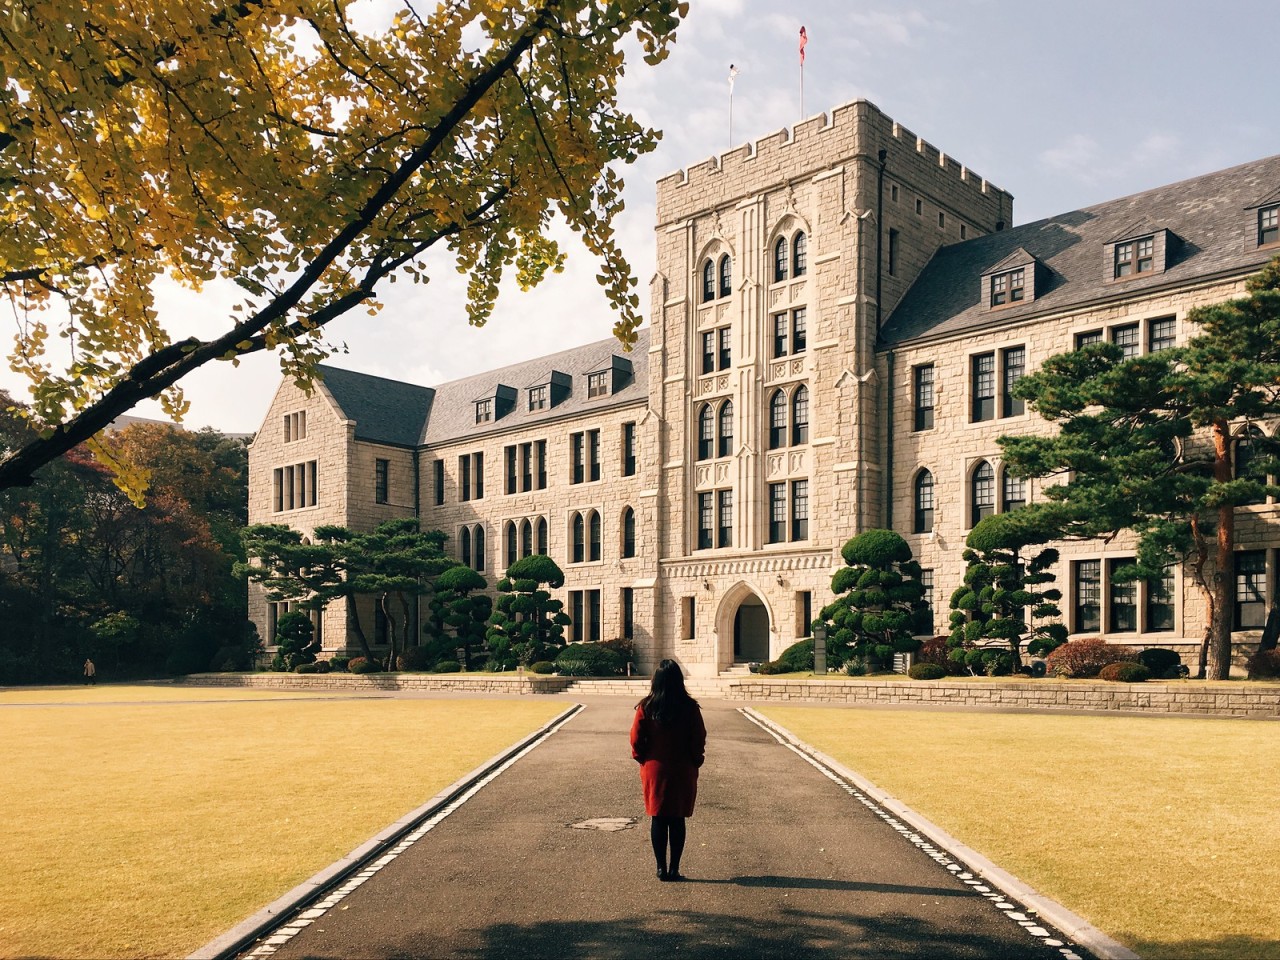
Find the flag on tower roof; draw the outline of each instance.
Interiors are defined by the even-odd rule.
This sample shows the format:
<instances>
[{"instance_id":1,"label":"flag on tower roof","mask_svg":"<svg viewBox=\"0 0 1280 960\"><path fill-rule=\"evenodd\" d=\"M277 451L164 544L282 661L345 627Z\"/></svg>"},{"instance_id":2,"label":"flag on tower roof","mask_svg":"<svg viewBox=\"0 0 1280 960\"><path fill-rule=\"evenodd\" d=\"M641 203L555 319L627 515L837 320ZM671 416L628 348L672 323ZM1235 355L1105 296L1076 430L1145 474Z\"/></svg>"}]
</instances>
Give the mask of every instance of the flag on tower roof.
<instances>
[{"instance_id":1,"label":"flag on tower roof","mask_svg":"<svg viewBox=\"0 0 1280 960\"><path fill-rule=\"evenodd\" d=\"M802 24L799 31L799 60L801 65L803 65L805 60L805 48L808 41L806 29Z\"/></svg>"}]
</instances>

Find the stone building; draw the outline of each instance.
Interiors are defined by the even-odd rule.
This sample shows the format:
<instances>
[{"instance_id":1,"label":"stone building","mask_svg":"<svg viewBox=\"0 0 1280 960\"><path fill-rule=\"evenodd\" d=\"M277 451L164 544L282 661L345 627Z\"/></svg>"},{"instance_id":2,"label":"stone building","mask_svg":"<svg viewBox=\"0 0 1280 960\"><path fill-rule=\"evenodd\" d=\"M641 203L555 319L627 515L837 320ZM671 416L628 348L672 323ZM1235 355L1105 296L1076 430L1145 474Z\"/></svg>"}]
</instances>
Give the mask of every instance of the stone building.
<instances>
[{"instance_id":1,"label":"stone building","mask_svg":"<svg viewBox=\"0 0 1280 960\"><path fill-rule=\"evenodd\" d=\"M1041 492L1002 473L996 436L1046 427L1008 394L1010 384L1049 355L1102 336L1138 352L1183 341L1190 307L1241 293L1244 279L1279 249L1280 156L1024 226L1012 227L1013 198L862 101L858 101L660 180L649 324L629 354L611 339L429 389L330 368L312 396L284 382L250 451L250 522L286 522L306 531L323 522L365 528L389 517L412 516L450 535L449 550L493 579L517 556L547 551L567 572L563 598L574 639L634 638L642 670L671 655L695 675L711 675L743 662L771 658L797 639L826 601L843 542L861 530L888 525L906 535L933 584L936 629L944 627L946 599L961 577L964 534L980 516L1034 500ZM1177 570L1161 588L1112 585L1107 577L1133 547L1121 542L1065 547L1059 577L1071 631L1145 645L1184 646L1199 636L1198 608ZM1243 595L1270 599L1276 581L1270 505L1242 508ZM342 610L330 610L322 627L326 649L346 648ZM258 596L251 613L269 641L276 612ZM1244 605L1240 626L1252 630L1259 607ZM377 619L371 603L360 610L367 630Z\"/></svg>"}]
</instances>

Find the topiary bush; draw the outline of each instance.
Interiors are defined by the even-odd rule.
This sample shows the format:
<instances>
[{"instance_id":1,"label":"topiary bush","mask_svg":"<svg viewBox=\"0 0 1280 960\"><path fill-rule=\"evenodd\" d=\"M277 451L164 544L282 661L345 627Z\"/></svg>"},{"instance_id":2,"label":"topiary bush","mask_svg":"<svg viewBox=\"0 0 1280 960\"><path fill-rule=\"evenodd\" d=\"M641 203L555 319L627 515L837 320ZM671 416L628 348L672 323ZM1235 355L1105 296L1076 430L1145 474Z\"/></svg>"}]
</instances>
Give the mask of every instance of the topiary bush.
<instances>
[{"instance_id":1,"label":"topiary bush","mask_svg":"<svg viewBox=\"0 0 1280 960\"><path fill-rule=\"evenodd\" d=\"M1182 666L1181 659L1176 651L1164 648L1148 648L1138 653L1138 661L1150 671L1151 676L1162 678L1168 676L1171 670Z\"/></svg>"},{"instance_id":2,"label":"topiary bush","mask_svg":"<svg viewBox=\"0 0 1280 960\"><path fill-rule=\"evenodd\" d=\"M368 674L381 672L382 666L378 661L362 657L352 658L348 665L348 672L355 674Z\"/></svg>"},{"instance_id":3,"label":"topiary bush","mask_svg":"<svg viewBox=\"0 0 1280 960\"><path fill-rule=\"evenodd\" d=\"M548 661L538 661L530 665L530 672L535 674L546 675L553 674L556 669L555 663Z\"/></svg>"},{"instance_id":4,"label":"topiary bush","mask_svg":"<svg viewBox=\"0 0 1280 960\"><path fill-rule=\"evenodd\" d=\"M927 662L921 662L913 665L908 671L908 676L913 679L920 680L934 680L944 678L947 674L946 669L939 664Z\"/></svg>"},{"instance_id":5,"label":"topiary bush","mask_svg":"<svg viewBox=\"0 0 1280 960\"><path fill-rule=\"evenodd\" d=\"M916 655L916 662L934 664L941 667L947 675L956 676L968 674L963 663L949 656L950 652L949 640L948 636L934 636L924 642Z\"/></svg>"},{"instance_id":6,"label":"topiary bush","mask_svg":"<svg viewBox=\"0 0 1280 960\"><path fill-rule=\"evenodd\" d=\"M1257 651L1245 661L1249 679L1271 679L1280 678L1280 650L1274 649Z\"/></svg>"},{"instance_id":7,"label":"topiary bush","mask_svg":"<svg viewBox=\"0 0 1280 960\"><path fill-rule=\"evenodd\" d=\"M318 671L316 663L301 663L294 667L293 673L301 674L316 674Z\"/></svg>"},{"instance_id":8,"label":"topiary bush","mask_svg":"<svg viewBox=\"0 0 1280 960\"><path fill-rule=\"evenodd\" d=\"M1106 681L1128 683L1145 681L1151 678L1151 671L1145 666L1140 663L1129 661L1116 661L1107 664L1100 669L1099 678Z\"/></svg>"},{"instance_id":9,"label":"topiary bush","mask_svg":"<svg viewBox=\"0 0 1280 960\"><path fill-rule=\"evenodd\" d=\"M399 671L427 671L433 661L428 656L430 652L425 646L415 646L407 648L396 657L396 666Z\"/></svg>"},{"instance_id":10,"label":"topiary bush","mask_svg":"<svg viewBox=\"0 0 1280 960\"><path fill-rule=\"evenodd\" d=\"M1101 669L1109 663L1123 661L1136 662L1137 654L1129 648L1108 644L1098 638L1086 638L1071 641L1051 651L1046 658L1046 668L1049 675L1060 677L1081 678L1096 677Z\"/></svg>"},{"instance_id":11,"label":"topiary bush","mask_svg":"<svg viewBox=\"0 0 1280 960\"><path fill-rule=\"evenodd\" d=\"M331 672L331 666L328 660L321 660L314 664L316 673L323 674L327 674Z\"/></svg>"},{"instance_id":12,"label":"topiary bush","mask_svg":"<svg viewBox=\"0 0 1280 960\"><path fill-rule=\"evenodd\" d=\"M329 661L332 671L337 672L347 671L351 658L344 655L338 655L333 657Z\"/></svg>"},{"instance_id":13,"label":"topiary bush","mask_svg":"<svg viewBox=\"0 0 1280 960\"><path fill-rule=\"evenodd\" d=\"M791 672L790 668L784 664L780 660L761 662L756 672L762 675L773 675Z\"/></svg>"},{"instance_id":14,"label":"topiary bush","mask_svg":"<svg viewBox=\"0 0 1280 960\"><path fill-rule=\"evenodd\" d=\"M625 662L619 652L597 643L581 643L568 645L557 656L555 661L556 667L561 675L583 677L604 677L620 675L623 671Z\"/></svg>"},{"instance_id":15,"label":"topiary bush","mask_svg":"<svg viewBox=\"0 0 1280 960\"><path fill-rule=\"evenodd\" d=\"M814 642L811 638L798 641L785 649L779 656L776 661L787 669L779 672L808 672L814 669L815 663Z\"/></svg>"},{"instance_id":16,"label":"topiary bush","mask_svg":"<svg viewBox=\"0 0 1280 960\"><path fill-rule=\"evenodd\" d=\"M435 665L434 672L439 673L452 673L461 672L461 665L455 660L442 660Z\"/></svg>"}]
</instances>

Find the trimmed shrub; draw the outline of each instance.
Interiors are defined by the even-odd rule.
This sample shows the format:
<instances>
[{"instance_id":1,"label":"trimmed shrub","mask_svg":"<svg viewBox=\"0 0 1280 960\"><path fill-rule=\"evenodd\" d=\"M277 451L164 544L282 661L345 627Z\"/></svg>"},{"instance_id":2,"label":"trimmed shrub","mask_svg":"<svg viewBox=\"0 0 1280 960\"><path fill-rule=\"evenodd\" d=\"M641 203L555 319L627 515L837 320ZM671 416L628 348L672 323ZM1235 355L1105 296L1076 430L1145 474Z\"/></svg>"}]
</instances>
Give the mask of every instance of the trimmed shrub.
<instances>
[{"instance_id":1,"label":"trimmed shrub","mask_svg":"<svg viewBox=\"0 0 1280 960\"><path fill-rule=\"evenodd\" d=\"M295 667L293 672L300 674L314 674L318 673L317 664L313 662L311 663L303 663L299 664Z\"/></svg>"},{"instance_id":2,"label":"trimmed shrub","mask_svg":"<svg viewBox=\"0 0 1280 960\"><path fill-rule=\"evenodd\" d=\"M1181 658L1177 652L1167 648L1148 648L1138 653L1138 662L1147 668L1153 677L1164 677L1168 675L1170 670L1181 666Z\"/></svg>"},{"instance_id":3,"label":"trimmed shrub","mask_svg":"<svg viewBox=\"0 0 1280 960\"><path fill-rule=\"evenodd\" d=\"M556 671L556 666L553 662L547 661L538 661L530 665L530 672L536 674L545 675L552 674Z\"/></svg>"},{"instance_id":4,"label":"trimmed shrub","mask_svg":"<svg viewBox=\"0 0 1280 960\"><path fill-rule=\"evenodd\" d=\"M321 674L327 674L331 672L331 664L326 660L321 660L314 663L315 672Z\"/></svg>"},{"instance_id":5,"label":"trimmed shrub","mask_svg":"<svg viewBox=\"0 0 1280 960\"><path fill-rule=\"evenodd\" d=\"M787 669L778 672L800 672L813 671L815 662L814 653L814 641L810 639L803 639L787 647L776 660Z\"/></svg>"},{"instance_id":6,"label":"trimmed shrub","mask_svg":"<svg viewBox=\"0 0 1280 960\"><path fill-rule=\"evenodd\" d=\"M943 678L947 675L946 670L939 664L927 662L915 663L908 671L908 676L913 679L920 680L934 680Z\"/></svg>"},{"instance_id":7,"label":"trimmed shrub","mask_svg":"<svg viewBox=\"0 0 1280 960\"><path fill-rule=\"evenodd\" d=\"M623 671L625 662L619 653L599 643L584 643L567 645L556 657L555 664L560 674L566 676L589 677L603 677L620 675Z\"/></svg>"},{"instance_id":8,"label":"trimmed shrub","mask_svg":"<svg viewBox=\"0 0 1280 960\"><path fill-rule=\"evenodd\" d=\"M771 675L791 672L790 668L784 665L780 660L761 662L756 672L762 675Z\"/></svg>"},{"instance_id":9,"label":"trimmed shrub","mask_svg":"<svg viewBox=\"0 0 1280 960\"><path fill-rule=\"evenodd\" d=\"M429 657L429 649L421 645L407 648L397 656L396 661L397 670L404 671L423 671L428 670L432 661Z\"/></svg>"},{"instance_id":10,"label":"trimmed shrub","mask_svg":"<svg viewBox=\"0 0 1280 960\"><path fill-rule=\"evenodd\" d=\"M1249 679L1269 679L1280 678L1280 649L1271 649L1259 651L1250 656L1246 662Z\"/></svg>"},{"instance_id":11,"label":"trimmed shrub","mask_svg":"<svg viewBox=\"0 0 1280 960\"><path fill-rule=\"evenodd\" d=\"M435 665L434 672L439 673L452 673L461 672L461 665L455 660L442 660Z\"/></svg>"},{"instance_id":12,"label":"trimmed shrub","mask_svg":"<svg viewBox=\"0 0 1280 960\"><path fill-rule=\"evenodd\" d=\"M634 662L635 658L635 649L633 640L625 638L616 638L612 639L599 641L599 646L612 650L620 655L624 663L629 661Z\"/></svg>"},{"instance_id":13,"label":"trimmed shrub","mask_svg":"<svg viewBox=\"0 0 1280 960\"><path fill-rule=\"evenodd\" d=\"M347 671L351 658L343 655L333 656L329 662L332 670L336 672Z\"/></svg>"},{"instance_id":14,"label":"trimmed shrub","mask_svg":"<svg viewBox=\"0 0 1280 960\"><path fill-rule=\"evenodd\" d=\"M353 674L368 674L381 672L381 665L378 661L362 657L352 658L348 665L348 671Z\"/></svg>"},{"instance_id":15,"label":"trimmed shrub","mask_svg":"<svg viewBox=\"0 0 1280 960\"><path fill-rule=\"evenodd\" d=\"M950 648L947 636L934 636L924 642L916 655L916 664L927 663L936 665L942 668L947 675L958 676L966 673L962 663L950 657Z\"/></svg>"},{"instance_id":16,"label":"trimmed shrub","mask_svg":"<svg viewBox=\"0 0 1280 960\"><path fill-rule=\"evenodd\" d=\"M1050 675L1060 677L1087 678L1096 677L1101 669L1108 664L1121 661L1136 662L1137 654L1129 648L1108 644L1097 637L1070 641L1050 652L1046 659L1046 668Z\"/></svg>"},{"instance_id":17,"label":"trimmed shrub","mask_svg":"<svg viewBox=\"0 0 1280 960\"><path fill-rule=\"evenodd\" d=\"M1102 667L1099 672L1099 678L1106 681L1129 683L1146 681L1152 676L1149 669L1140 663L1129 661L1115 661Z\"/></svg>"}]
</instances>

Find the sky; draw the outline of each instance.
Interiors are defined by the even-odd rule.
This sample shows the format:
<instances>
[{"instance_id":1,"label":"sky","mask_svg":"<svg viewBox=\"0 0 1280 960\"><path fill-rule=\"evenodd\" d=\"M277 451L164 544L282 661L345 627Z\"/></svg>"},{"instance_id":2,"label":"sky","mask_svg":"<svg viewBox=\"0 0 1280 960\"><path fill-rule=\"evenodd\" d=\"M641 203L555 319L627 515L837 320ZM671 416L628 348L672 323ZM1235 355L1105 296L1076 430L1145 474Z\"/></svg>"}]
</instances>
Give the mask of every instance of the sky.
<instances>
[{"instance_id":1,"label":"sky","mask_svg":"<svg viewBox=\"0 0 1280 960\"><path fill-rule=\"evenodd\" d=\"M1003 0L693 0L669 59L654 69L633 58L621 84L622 106L664 133L658 149L624 170L626 207L617 224L620 243L635 272L647 317L647 282L654 272L655 182L659 177L861 97L1015 198L1014 224L1021 224L1280 152L1280 80L1276 73L1274 37L1280 16L1275 0L1080 0L1052 3ZM374 319L357 310L328 325L332 365L429 386L609 337L614 319L595 277L597 264L566 229L562 238L570 259L565 271L527 294L508 282L490 321L481 329L467 326L464 281L444 258L433 253L431 284L383 286L383 311ZM185 381L189 425L242 433L257 431L281 376L275 356L260 353L239 363L211 363ZM157 291L162 317L182 318L176 335L212 336L226 327L235 292L214 287L196 295L168 285ZM797 44L801 24L808 33L802 114ZM2 368L0 387L26 397L20 378ZM728 72L737 65L730 141ZM153 402L135 408L134 415L163 417Z\"/></svg>"}]
</instances>

